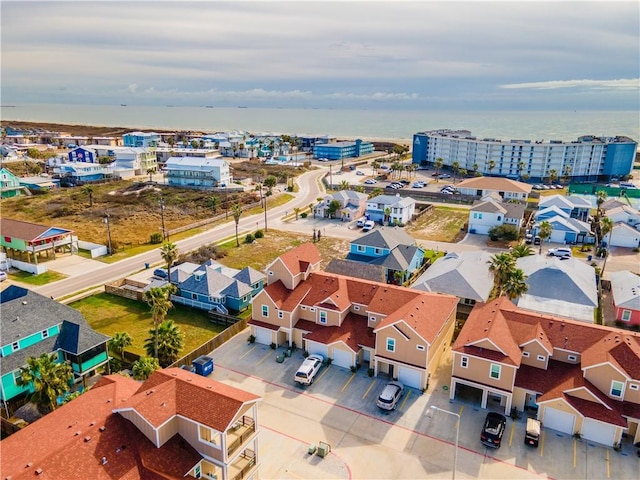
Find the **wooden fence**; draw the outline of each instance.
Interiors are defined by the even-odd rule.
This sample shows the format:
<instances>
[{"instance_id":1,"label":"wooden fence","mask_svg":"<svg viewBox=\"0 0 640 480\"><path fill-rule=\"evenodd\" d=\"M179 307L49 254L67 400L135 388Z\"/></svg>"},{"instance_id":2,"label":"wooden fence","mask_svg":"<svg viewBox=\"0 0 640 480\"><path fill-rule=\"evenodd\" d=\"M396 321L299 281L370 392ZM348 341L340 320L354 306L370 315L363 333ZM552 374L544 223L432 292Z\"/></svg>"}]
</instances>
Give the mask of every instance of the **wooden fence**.
<instances>
[{"instance_id":1,"label":"wooden fence","mask_svg":"<svg viewBox=\"0 0 640 480\"><path fill-rule=\"evenodd\" d=\"M148 285L145 283L133 280L128 278L124 278L111 283L105 284L105 292L111 294L130 299L139 301L143 301L144 293L144 288Z\"/></svg>"}]
</instances>

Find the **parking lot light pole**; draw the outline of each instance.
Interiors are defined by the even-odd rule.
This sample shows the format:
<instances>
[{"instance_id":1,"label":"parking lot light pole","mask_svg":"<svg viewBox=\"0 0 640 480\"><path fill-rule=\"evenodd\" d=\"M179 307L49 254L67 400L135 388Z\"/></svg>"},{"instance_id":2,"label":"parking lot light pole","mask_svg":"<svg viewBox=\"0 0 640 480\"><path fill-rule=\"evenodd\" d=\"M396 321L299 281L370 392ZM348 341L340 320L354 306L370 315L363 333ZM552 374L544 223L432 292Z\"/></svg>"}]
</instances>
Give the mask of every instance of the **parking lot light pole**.
<instances>
[{"instance_id":1,"label":"parking lot light pole","mask_svg":"<svg viewBox=\"0 0 640 480\"><path fill-rule=\"evenodd\" d=\"M460 415L454 412L442 409L434 405L431 405L430 408L433 412L437 412L437 411L445 413L453 416L457 418L456 425L456 436L454 454L454 458L452 476L452 480L455 480L455 476L457 464L457 454L459 442L459 433Z\"/></svg>"},{"instance_id":2,"label":"parking lot light pole","mask_svg":"<svg viewBox=\"0 0 640 480\"><path fill-rule=\"evenodd\" d=\"M107 229L108 243L108 253L111 257L112 253L112 244L111 240L110 223L110 217L109 213L105 210L103 220L106 225Z\"/></svg>"}]
</instances>

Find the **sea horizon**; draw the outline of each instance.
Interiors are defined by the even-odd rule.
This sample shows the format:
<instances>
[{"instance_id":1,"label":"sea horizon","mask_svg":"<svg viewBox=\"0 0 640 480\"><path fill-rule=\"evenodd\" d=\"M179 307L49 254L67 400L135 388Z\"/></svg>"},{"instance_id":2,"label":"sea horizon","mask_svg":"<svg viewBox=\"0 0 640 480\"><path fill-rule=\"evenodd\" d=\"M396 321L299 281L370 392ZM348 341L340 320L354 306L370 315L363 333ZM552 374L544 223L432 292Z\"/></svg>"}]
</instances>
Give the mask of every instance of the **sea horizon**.
<instances>
[{"instance_id":1,"label":"sea horizon","mask_svg":"<svg viewBox=\"0 0 640 480\"><path fill-rule=\"evenodd\" d=\"M349 138L411 139L416 132L441 129L468 130L476 137L504 140L553 140L572 141L583 135L608 136L626 136L637 142L640 136L640 119L636 111L604 111L600 110L584 111L509 111L499 110L491 111L393 110L371 109L276 108L256 107L240 105L236 107L217 107L213 105L194 106L92 105L58 104L18 104L0 106L1 117L4 122L14 121L144 129L215 132L226 131L243 131L251 133L272 133L302 135L325 135Z\"/></svg>"}]
</instances>

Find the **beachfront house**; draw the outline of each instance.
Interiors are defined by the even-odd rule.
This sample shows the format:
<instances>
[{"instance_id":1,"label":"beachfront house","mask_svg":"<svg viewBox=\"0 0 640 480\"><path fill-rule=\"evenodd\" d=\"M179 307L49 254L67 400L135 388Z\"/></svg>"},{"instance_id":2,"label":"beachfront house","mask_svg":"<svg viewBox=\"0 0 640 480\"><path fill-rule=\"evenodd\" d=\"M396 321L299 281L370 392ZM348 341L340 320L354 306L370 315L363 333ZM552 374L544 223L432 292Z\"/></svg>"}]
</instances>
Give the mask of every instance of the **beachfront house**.
<instances>
[{"instance_id":1,"label":"beachfront house","mask_svg":"<svg viewBox=\"0 0 640 480\"><path fill-rule=\"evenodd\" d=\"M165 165L166 176L168 185L188 188L203 189L208 189L229 186L233 180L230 171L229 162L220 158L194 157L187 156L185 157L170 157L167 161Z\"/></svg>"}]
</instances>

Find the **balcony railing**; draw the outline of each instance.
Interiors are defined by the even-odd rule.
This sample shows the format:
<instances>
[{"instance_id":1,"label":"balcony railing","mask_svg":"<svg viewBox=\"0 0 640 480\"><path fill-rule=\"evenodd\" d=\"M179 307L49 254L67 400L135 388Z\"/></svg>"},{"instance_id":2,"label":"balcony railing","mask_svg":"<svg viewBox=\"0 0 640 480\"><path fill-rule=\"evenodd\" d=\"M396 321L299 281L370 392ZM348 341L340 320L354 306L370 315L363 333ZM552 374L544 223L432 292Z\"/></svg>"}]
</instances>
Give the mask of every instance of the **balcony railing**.
<instances>
[{"instance_id":1,"label":"balcony railing","mask_svg":"<svg viewBox=\"0 0 640 480\"><path fill-rule=\"evenodd\" d=\"M229 466L229 478L232 480L241 480L252 476L256 467L257 460L255 452L249 449L245 449L245 450L234 463Z\"/></svg>"},{"instance_id":2,"label":"balcony railing","mask_svg":"<svg viewBox=\"0 0 640 480\"><path fill-rule=\"evenodd\" d=\"M255 423L252 417L243 416L240 420L233 425L227 432L228 447L227 452L229 456L231 455L255 433Z\"/></svg>"}]
</instances>

